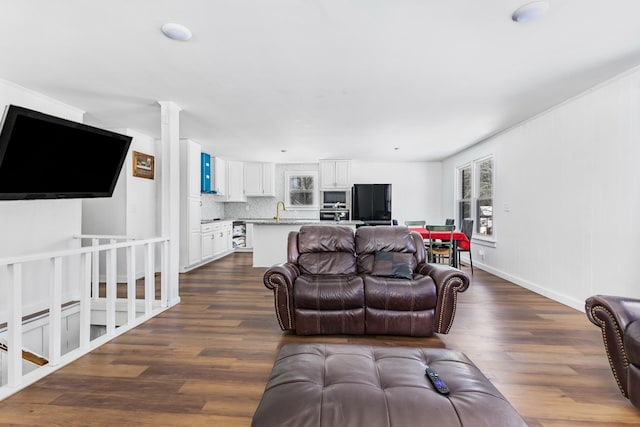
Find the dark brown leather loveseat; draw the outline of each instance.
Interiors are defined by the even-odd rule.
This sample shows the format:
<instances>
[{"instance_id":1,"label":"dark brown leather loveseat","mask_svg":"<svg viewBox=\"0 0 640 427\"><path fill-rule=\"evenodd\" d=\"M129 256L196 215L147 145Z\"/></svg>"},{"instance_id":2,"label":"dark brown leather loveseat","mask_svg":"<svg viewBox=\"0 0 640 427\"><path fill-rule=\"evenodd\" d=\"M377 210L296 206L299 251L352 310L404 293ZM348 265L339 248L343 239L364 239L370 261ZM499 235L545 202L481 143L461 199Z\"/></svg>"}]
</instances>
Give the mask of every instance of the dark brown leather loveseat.
<instances>
[{"instance_id":1,"label":"dark brown leather loveseat","mask_svg":"<svg viewBox=\"0 0 640 427\"><path fill-rule=\"evenodd\" d=\"M422 237L404 226L363 226L355 230L344 226L310 225L301 227L300 231L288 233L288 261L269 268L264 275L264 285L274 292L276 314L280 327L300 335L325 334L383 334L417 336L429 336L435 333L448 333L455 315L457 293L465 291L469 284L469 277L460 270L444 265L426 263L426 253Z\"/></svg>"},{"instance_id":2,"label":"dark brown leather loveseat","mask_svg":"<svg viewBox=\"0 0 640 427\"><path fill-rule=\"evenodd\" d=\"M585 302L585 309L588 319L597 326L601 328L605 350L610 364L613 375L623 395L629 399L634 406L640 409L640 299L607 295L595 295L588 298Z\"/></svg>"}]
</instances>

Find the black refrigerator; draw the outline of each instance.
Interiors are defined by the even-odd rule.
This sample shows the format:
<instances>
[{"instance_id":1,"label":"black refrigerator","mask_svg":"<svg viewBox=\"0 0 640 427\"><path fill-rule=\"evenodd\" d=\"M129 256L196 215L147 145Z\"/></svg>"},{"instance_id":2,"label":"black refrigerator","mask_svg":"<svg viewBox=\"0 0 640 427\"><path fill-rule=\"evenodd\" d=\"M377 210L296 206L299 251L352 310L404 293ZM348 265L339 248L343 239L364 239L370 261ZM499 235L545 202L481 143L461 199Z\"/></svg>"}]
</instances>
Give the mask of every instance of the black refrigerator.
<instances>
[{"instance_id":1,"label":"black refrigerator","mask_svg":"<svg viewBox=\"0 0 640 427\"><path fill-rule=\"evenodd\" d=\"M392 217L391 184L354 184L352 191L352 219L362 221L367 225L392 225Z\"/></svg>"}]
</instances>

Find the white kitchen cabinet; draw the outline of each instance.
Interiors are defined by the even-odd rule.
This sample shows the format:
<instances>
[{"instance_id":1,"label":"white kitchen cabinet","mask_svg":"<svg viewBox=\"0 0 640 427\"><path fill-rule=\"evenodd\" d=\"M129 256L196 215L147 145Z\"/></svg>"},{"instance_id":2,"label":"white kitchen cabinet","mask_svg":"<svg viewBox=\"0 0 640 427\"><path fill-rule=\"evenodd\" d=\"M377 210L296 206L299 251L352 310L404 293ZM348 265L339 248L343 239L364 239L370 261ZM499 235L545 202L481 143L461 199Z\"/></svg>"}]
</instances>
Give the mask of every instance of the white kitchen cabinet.
<instances>
[{"instance_id":1,"label":"white kitchen cabinet","mask_svg":"<svg viewBox=\"0 0 640 427\"><path fill-rule=\"evenodd\" d=\"M199 263L203 258L202 253L202 233L199 231L195 232L191 232L189 239L189 265L195 265Z\"/></svg>"},{"instance_id":2,"label":"white kitchen cabinet","mask_svg":"<svg viewBox=\"0 0 640 427\"><path fill-rule=\"evenodd\" d=\"M213 223L209 223L207 224L202 224L201 235L201 244L202 260L206 260L214 256L214 241L215 227Z\"/></svg>"},{"instance_id":3,"label":"white kitchen cabinet","mask_svg":"<svg viewBox=\"0 0 640 427\"><path fill-rule=\"evenodd\" d=\"M244 175L243 162L226 160L224 163L224 178L220 188L218 190L218 182L220 182L217 173L219 168L215 162L216 171L214 173L217 182L215 184L217 193L214 199L219 202L246 202L246 197L244 193Z\"/></svg>"},{"instance_id":4,"label":"white kitchen cabinet","mask_svg":"<svg viewBox=\"0 0 640 427\"><path fill-rule=\"evenodd\" d=\"M226 251L226 244L225 229L221 224L215 227L213 234L213 254L216 255L220 254Z\"/></svg>"},{"instance_id":5,"label":"white kitchen cabinet","mask_svg":"<svg viewBox=\"0 0 640 427\"><path fill-rule=\"evenodd\" d=\"M212 187L213 191L219 196L226 196L226 162L223 158L215 157L213 161L213 173L214 181Z\"/></svg>"},{"instance_id":6,"label":"white kitchen cabinet","mask_svg":"<svg viewBox=\"0 0 640 427\"><path fill-rule=\"evenodd\" d=\"M190 197L188 201L189 205L188 212L189 217L188 244L188 254L185 255L188 257L188 263L184 264L185 267L197 264L201 261L202 257L201 244L200 245L201 235L201 202L200 197Z\"/></svg>"},{"instance_id":7,"label":"white kitchen cabinet","mask_svg":"<svg viewBox=\"0 0 640 427\"><path fill-rule=\"evenodd\" d=\"M351 178L350 174L351 160L319 160L320 180L320 189L347 189L351 187Z\"/></svg>"},{"instance_id":8,"label":"white kitchen cabinet","mask_svg":"<svg viewBox=\"0 0 640 427\"><path fill-rule=\"evenodd\" d=\"M180 144L180 160L181 164L180 181L181 188L180 243L180 271L184 272L201 262L202 257L201 238L201 175L201 145L188 139L181 139Z\"/></svg>"},{"instance_id":9,"label":"white kitchen cabinet","mask_svg":"<svg viewBox=\"0 0 640 427\"><path fill-rule=\"evenodd\" d=\"M249 162L244 162L244 188L245 196L252 197L275 197L275 163Z\"/></svg>"},{"instance_id":10,"label":"white kitchen cabinet","mask_svg":"<svg viewBox=\"0 0 640 427\"><path fill-rule=\"evenodd\" d=\"M227 171L227 192L228 190L226 201L229 202L246 202L246 197L244 193L244 181L243 162L237 161L227 161L226 167Z\"/></svg>"},{"instance_id":11,"label":"white kitchen cabinet","mask_svg":"<svg viewBox=\"0 0 640 427\"><path fill-rule=\"evenodd\" d=\"M202 248L202 260L206 261L218 258L232 252L232 221L216 221L216 222L204 224L202 226L202 238L201 242Z\"/></svg>"}]
</instances>

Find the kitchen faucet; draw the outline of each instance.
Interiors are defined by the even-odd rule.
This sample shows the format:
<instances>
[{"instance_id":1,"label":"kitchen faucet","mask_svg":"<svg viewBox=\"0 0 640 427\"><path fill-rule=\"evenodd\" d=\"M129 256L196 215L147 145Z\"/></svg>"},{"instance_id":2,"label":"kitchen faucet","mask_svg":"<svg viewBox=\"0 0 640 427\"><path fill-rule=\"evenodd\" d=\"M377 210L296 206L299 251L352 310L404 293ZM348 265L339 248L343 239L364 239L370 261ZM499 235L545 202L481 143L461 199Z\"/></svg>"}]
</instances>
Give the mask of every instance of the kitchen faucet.
<instances>
[{"instance_id":1,"label":"kitchen faucet","mask_svg":"<svg viewBox=\"0 0 640 427\"><path fill-rule=\"evenodd\" d=\"M280 219L280 213L279 208L282 203L282 210L285 211L287 210L283 201L278 201L276 207L276 216L272 217L277 221L281 220Z\"/></svg>"}]
</instances>

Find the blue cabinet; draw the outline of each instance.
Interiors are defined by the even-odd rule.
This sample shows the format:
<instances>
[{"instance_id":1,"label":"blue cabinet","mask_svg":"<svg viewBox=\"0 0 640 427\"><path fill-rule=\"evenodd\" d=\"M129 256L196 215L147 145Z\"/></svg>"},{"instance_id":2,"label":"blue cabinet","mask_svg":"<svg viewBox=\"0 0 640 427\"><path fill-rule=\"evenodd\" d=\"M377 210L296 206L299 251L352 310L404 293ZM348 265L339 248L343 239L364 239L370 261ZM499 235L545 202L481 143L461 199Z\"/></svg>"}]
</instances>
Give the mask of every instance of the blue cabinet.
<instances>
[{"instance_id":1,"label":"blue cabinet","mask_svg":"<svg viewBox=\"0 0 640 427\"><path fill-rule=\"evenodd\" d=\"M201 155L201 193L212 193L211 178L211 158L210 154L202 152Z\"/></svg>"}]
</instances>

